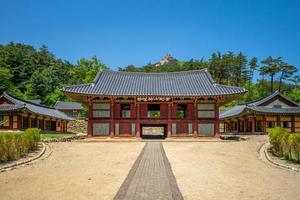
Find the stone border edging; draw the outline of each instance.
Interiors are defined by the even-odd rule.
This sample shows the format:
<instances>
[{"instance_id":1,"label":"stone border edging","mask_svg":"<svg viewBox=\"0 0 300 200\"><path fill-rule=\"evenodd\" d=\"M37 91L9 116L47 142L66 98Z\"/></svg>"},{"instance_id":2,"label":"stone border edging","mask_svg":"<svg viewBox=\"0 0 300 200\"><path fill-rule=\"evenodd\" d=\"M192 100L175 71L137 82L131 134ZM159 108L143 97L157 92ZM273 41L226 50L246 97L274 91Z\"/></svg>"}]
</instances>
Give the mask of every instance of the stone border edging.
<instances>
[{"instance_id":1,"label":"stone border edging","mask_svg":"<svg viewBox=\"0 0 300 200\"><path fill-rule=\"evenodd\" d=\"M42 151L37 155L33 157L23 161L19 162L17 161L13 163L0 167L0 173L3 172L10 170L15 167L18 166L23 165L27 163L31 162L39 158L44 154L46 150L46 146L45 143L41 142L41 143L43 146Z\"/></svg>"},{"instance_id":2,"label":"stone border edging","mask_svg":"<svg viewBox=\"0 0 300 200\"><path fill-rule=\"evenodd\" d=\"M268 148L270 145L269 141L268 143L267 141L266 143L262 145L261 150L263 150L263 152L267 160L272 164L280 167L283 168L294 171L295 172L300 172L300 169L286 165L275 161L270 157L268 152Z\"/></svg>"}]
</instances>

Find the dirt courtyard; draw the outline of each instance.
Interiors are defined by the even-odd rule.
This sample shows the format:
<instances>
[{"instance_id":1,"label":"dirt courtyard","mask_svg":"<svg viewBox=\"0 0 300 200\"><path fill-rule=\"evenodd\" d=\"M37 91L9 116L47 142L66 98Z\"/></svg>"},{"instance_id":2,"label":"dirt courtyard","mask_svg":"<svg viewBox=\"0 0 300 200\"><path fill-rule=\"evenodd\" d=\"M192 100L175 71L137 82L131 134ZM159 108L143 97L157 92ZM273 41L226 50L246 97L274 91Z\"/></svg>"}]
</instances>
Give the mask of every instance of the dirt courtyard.
<instances>
[{"instance_id":1,"label":"dirt courtyard","mask_svg":"<svg viewBox=\"0 0 300 200\"><path fill-rule=\"evenodd\" d=\"M162 142L179 187L185 199L231 199L289 199L293 200L300 199L300 174L271 166L259 159L258 149L266 140L266 136L255 136L246 141L238 142ZM121 185L145 144L144 142L69 142L65 143L51 143L52 154L44 160L6 172L0 173L0 200L11 199L15 200L22 199L44 199L48 200L53 199L65 200L82 199L112 199Z\"/></svg>"},{"instance_id":2,"label":"dirt courtyard","mask_svg":"<svg viewBox=\"0 0 300 200\"><path fill-rule=\"evenodd\" d=\"M84 200L91 199L112 199L117 192L120 186L126 177L130 169L144 145L144 143L139 143L129 142L125 143L107 142L95 143L68 142L66 143L50 143L53 153L47 158L31 165L27 166L23 166L17 169L5 172L0 174L0 199L3 200L9 199L14 200L22 199L35 200L76 200L80 199Z\"/></svg>"},{"instance_id":3,"label":"dirt courtyard","mask_svg":"<svg viewBox=\"0 0 300 200\"><path fill-rule=\"evenodd\" d=\"M300 173L288 171L271 166L259 159L258 148L267 140L267 136L252 136L249 140L240 142L217 143L213 142L199 143L194 142L192 143L187 142L177 143L163 143L163 145L177 180L178 185L183 195L184 199L220 199L224 200L243 199L260 199L265 200L269 199L292 200L300 199Z\"/></svg>"}]
</instances>

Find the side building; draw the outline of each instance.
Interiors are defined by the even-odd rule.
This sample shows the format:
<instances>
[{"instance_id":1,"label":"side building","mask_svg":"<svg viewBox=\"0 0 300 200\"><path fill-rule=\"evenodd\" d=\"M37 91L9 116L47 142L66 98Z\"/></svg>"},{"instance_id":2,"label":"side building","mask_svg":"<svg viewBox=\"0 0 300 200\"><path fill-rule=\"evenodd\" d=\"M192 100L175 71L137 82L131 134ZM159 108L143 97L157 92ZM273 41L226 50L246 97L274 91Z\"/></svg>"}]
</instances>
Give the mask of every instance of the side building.
<instances>
[{"instance_id":1,"label":"side building","mask_svg":"<svg viewBox=\"0 0 300 200\"><path fill-rule=\"evenodd\" d=\"M279 126L285 129L289 132L300 132L300 107L297 103L290 100L284 96L279 92L277 91L264 98L251 102L244 104L238 105L224 112L220 116L220 120L222 121L224 128L224 132L238 133L268 133L273 127Z\"/></svg>"},{"instance_id":2,"label":"side building","mask_svg":"<svg viewBox=\"0 0 300 200\"><path fill-rule=\"evenodd\" d=\"M162 73L117 72L115 71L102 71L98 73L92 83L66 87L63 88L64 93L76 101L81 102L87 105L89 109L88 120L88 136L130 136L147 138L148 137L160 137L162 138L174 136L219 136L219 106L225 103L237 98L246 92L245 88L234 87L216 84L207 69L193 71Z\"/></svg>"},{"instance_id":3,"label":"side building","mask_svg":"<svg viewBox=\"0 0 300 200\"><path fill-rule=\"evenodd\" d=\"M82 116L82 112L83 108L81 104L76 102L67 102L57 101L54 107L55 109L60 111L64 113L70 117L77 118L81 118Z\"/></svg>"},{"instance_id":4,"label":"side building","mask_svg":"<svg viewBox=\"0 0 300 200\"><path fill-rule=\"evenodd\" d=\"M63 113L53 108L48 107L18 98L9 94L5 92L0 96L0 130L23 130L27 128L38 128L43 131L47 131L66 133L67 131L67 125L69 121L73 120L73 118L69 117Z\"/></svg>"}]
</instances>

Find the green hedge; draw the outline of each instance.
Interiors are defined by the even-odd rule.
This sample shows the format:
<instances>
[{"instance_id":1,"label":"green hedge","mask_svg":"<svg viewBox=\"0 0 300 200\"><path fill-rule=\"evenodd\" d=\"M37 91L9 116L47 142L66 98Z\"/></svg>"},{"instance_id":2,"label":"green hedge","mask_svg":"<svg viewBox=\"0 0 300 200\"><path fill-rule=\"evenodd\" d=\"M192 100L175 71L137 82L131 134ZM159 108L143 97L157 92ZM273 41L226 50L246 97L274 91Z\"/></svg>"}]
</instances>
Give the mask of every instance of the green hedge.
<instances>
[{"instance_id":1,"label":"green hedge","mask_svg":"<svg viewBox=\"0 0 300 200\"><path fill-rule=\"evenodd\" d=\"M269 135L271 146L271 151L276 155L280 157L285 157L286 159L294 161L300 163L300 133L288 133L285 129L278 127L276 127L270 131Z\"/></svg>"},{"instance_id":2,"label":"green hedge","mask_svg":"<svg viewBox=\"0 0 300 200\"><path fill-rule=\"evenodd\" d=\"M24 131L24 133L6 133L0 134L0 162L4 162L18 159L22 156L26 155L29 151L34 150L37 148L39 140L40 140L40 130L36 128L29 128Z\"/></svg>"}]
</instances>

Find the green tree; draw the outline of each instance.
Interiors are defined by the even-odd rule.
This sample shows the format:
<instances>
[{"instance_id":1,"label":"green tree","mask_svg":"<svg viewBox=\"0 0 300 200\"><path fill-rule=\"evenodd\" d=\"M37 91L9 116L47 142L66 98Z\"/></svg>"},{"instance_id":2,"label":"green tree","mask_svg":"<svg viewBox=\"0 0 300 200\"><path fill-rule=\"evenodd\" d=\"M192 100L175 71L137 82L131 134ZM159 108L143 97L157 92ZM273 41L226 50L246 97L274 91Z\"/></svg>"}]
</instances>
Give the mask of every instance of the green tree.
<instances>
[{"instance_id":1,"label":"green tree","mask_svg":"<svg viewBox=\"0 0 300 200\"><path fill-rule=\"evenodd\" d=\"M253 78L255 70L259 67L257 63L257 59L258 58L254 57L251 59L250 60L248 64L249 64L249 73L250 71L249 81L250 85L253 81Z\"/></svg>"},{"instance_id":2,"label":"green tree","mask_svg":"<svg viewBox=\"0 0 300 200\"><path fill-rule=\"evenodd\" d=\"M276 75L280 70L280 65L282 61L281 62L281 57L279 57L275 59L270 56L264 60L260 62L264 65L262 67L261 65L260 71L262 75L269 75L270 77L270 82L271 86L270 91L272 94L273 90L274 79Z\"/></svg>"},{"instance_id":3,"label":"green tree","mask_svg":"<svg viewBox=\"0 0 300 200\"><path fill-rule=\"evenodd\" d=\"M104 64L95 56L93 56L90 60L83 58L82 57L74 68L69 71L71 78L72 76L72 81L71 81L73 84L90 83L92 82L98 72L102 70L108 70L109 68Z\"/></svg>"},{"instance_id":4,"label":"green tree","mask_svg":"<svg viewBox=\"0 0 300 200\"><path fill-rule=\"evenodd\" d=\"M9 91L11 89L13 85L11 81L11 79L13 76L8 68L0 67L0 91L1 95L4 91Z\"/></svg>"},{"instance_id":5,"label":"green tree","mask_svg":"<svg viewBox=\"0 0 300 200\"><path fill-rule=\"evenodd\" d=\"M293 74L297 72L297 68L295 66L289 65L288 64L284 62L280 62L279 66L280 74L279 81L279 85L278 90L281 91L282 82L283 80L287 80L292 77Z\"/></svg>"}]
</instances>

